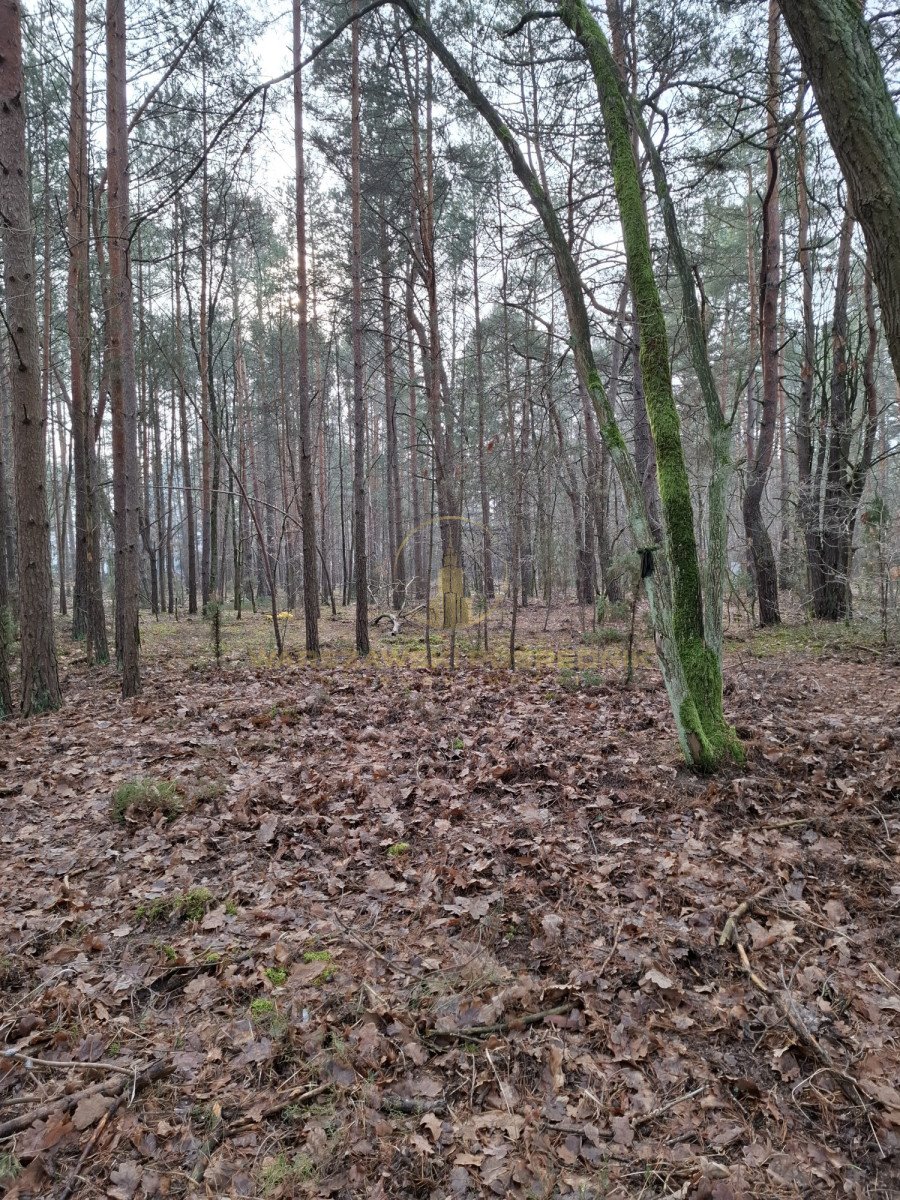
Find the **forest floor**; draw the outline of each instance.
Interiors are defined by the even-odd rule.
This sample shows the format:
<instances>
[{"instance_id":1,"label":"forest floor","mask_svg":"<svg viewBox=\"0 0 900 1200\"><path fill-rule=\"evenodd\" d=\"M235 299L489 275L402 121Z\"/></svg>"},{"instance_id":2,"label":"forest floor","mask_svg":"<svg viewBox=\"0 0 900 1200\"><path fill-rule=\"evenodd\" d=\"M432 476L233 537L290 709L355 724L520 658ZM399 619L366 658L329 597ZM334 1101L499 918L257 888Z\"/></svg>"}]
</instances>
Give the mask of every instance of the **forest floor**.
<instances>
[{"instance_id":1,"label":"forest floor","mask_svg":"<svg viewBox=\"0 0 900 1200\"><path fill-rule=\"evenodd\" d=\"M11 1197L390 1197L653 1198L898 1197L900 1170L900 654L856 630L790 628L764 635L742 630L728 643L726 708L747 744L747 764L704 780L681 765L660 679L642 642L632 684L624 686L624 623L584 639L578 610L562 608L543 631L543 609L526 615L515 675L459 643L456 671L436 637L433 673L422 670L423 640L414 629L363 667L350 660L351 618L329 625L325 665L271 664L271 630L260 616L225 623L222 666L216 666L203 621L144 621L144 695L122 702L112 669L88 670L78 648L64 649L65 708L43 718L5 723L0 734L0 1183ZM288 655L300 644L300 628L289 628Z\"/></svg>"}]
</instances>

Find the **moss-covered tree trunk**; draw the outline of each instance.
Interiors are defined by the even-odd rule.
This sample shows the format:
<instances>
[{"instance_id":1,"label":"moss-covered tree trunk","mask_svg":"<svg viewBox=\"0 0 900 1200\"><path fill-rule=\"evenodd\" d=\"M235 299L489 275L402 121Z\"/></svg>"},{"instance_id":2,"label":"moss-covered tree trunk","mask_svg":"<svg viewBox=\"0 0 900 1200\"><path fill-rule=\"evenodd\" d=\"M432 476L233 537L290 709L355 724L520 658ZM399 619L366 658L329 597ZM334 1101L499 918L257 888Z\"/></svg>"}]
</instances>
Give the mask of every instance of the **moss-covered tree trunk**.
<instances>
[{"instance_id":1,"label":"moss-covered tree trunk","mask_svg":"<svg viewBox=\"0 0 900 1200\"><path fill-rule=\"evenodd\" d=\"M672 388L668 338L661 300L653 269L649 232L641 194L639 167L631 134L632 127L628 95L605 35L582 0L561 0L559 15L584 48L597 85L623 235L627 265L640 333L640 356L647 412L656 449L658 479L671 581L671 633L687 691L676 709L680 735L690 748L692 759L706 768L716 767L729 753L740 753L736 737L724 718L722 707L721 647L717 630L711 640L706 637L701 570L694 527L690 485L681 436L680 420ZM656 640L666 637L665 614L660 613ZM664 673L672 670L671 650L660 658Z\"/></svg>"}]
</instances>

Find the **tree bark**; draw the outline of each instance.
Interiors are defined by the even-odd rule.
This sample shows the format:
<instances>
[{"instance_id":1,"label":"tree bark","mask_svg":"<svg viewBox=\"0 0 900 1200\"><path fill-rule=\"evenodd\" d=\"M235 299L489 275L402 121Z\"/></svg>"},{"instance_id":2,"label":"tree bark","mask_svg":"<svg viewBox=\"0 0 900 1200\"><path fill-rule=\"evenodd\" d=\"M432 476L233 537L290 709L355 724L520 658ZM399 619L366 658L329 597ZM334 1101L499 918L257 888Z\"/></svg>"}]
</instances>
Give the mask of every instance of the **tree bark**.
<instances>
[{"instance_id":1,"label":"tree bark","mask_svg":"<svg viewBox=\"0 0 900 1200\"><path fill-rule=\"evenodd\" d=\"M851 207L864 232L881 305L882 319L895 374L900 382L900 121L858 0L779 0L780 7L812 87L832 147L847 183Z\"/></svg>"},{"instance_id":2,"label":"tree bark","mask_svg":"<svg viewBox=\"0 0 900 1200\"><path fill-rule=\"evenodd\" d=\"M320 653L318 625L319 619L319 602L316 545L309 351L306 212L302 72L299 68L302 50L302 0L293 0L294 124L297 241L298 245L298 313L299 335L298 410L298 431L300 446L300 513L302 532L303 587L306 651L308 657L317 658Z\"/></svg>"},{"instance_id":3,"label":"tree bark","mask_svg":"<svg viewBox=\"0 0 900 1200\"><path fill-rule=\"evenodd\" d=\"M743 513L759 607L759 621L763 627L780 623L777 562L762 510L762 501L773 458L779 406L779 338L778 305L780 286L780 256L781 238L780 215L778 102L780 83L779 13L776 0L769 0L767 91L767 164L766 189L762 209L763 228L759 280L759 340L762 369L762 397L758 436L754 439L748 416L748 457L746 486L743 499Z\"/></svg>"},{"instance_id":4,"label":"tree bark","mask_svg":"<svg viewBox=\"0 0 900 1200\"><path fill-rule=\"evenodd\" d=\"M139 534L140 500L137 431L137 405L130 255L129 183L126 76L126 33L124 0L106 0L107 96L108 249L110 301L108 349L110 386L114 426L113 472L116 507L115 528L119 647L122 670L122 695L129 698L141 691L139 659Z\"/></svg>"},{"instance_id":5,"label":"tree bark","mask_svg":"<svg viewBox=\"0 0 900 1200\"><path fill-rule=\"evenodd\" d=\"M46 414L42 404L32 217L28 169L20 6L16 0L0 2L0 222L2 226L5 316L9 346L18 555L21 656L21 710L24 716L59 707L61 700L54 631L50 550L50 530L46 491Z\"/></svg>"},{"instance_id":6,"label":"tree bark","mask_svg":"<svg viewBox=\"0 0 900 1200\"><path fill-rule=\"evenodd\" d=\"M361 186L360 168L361 140L359 41L359 22L354 20L352 28L351 65L351 252L353 375L353 426L354 432L353 465L354 565L354 578L356 598L356 649L360 656L367 656L370 650L368 623L368 580L366 520L365 441L365 399L363 377ZM353 0L353 13L358 12L358 0Z\"/></svg>"}]
</instances>

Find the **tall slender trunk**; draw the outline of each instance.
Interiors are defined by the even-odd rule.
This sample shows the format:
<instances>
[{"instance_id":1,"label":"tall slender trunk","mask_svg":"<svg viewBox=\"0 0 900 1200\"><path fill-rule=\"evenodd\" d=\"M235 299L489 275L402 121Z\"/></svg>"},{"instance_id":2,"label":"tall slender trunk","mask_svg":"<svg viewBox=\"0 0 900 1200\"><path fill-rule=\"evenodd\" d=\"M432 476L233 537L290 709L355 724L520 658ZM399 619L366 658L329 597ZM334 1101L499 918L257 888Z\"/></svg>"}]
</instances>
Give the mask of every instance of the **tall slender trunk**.
<instances>
[{"instance_id":1,"label":"tall slender trunk","mask_svg":"<svg viewBox=\"0 0 900 1200\"><path fill-rule=\"evenodd\" d=\"M383 202L379 212L381 306L385 403L386 469L386 493L388 541L393 605L398 609L404 600L407 580L401 497L397 424L397 407L391 301L390 248Z\"/></svg>"},{"instance_id":2,"label":"tall slender trunk","mask_svg":"<svg viewBox=\"0 0 900 1200\"><path fill-rule=\"evenodd\" d=\"M415 591L418 598L422 599L426 592L425 563L419 471L418 442L419 434L417 403L418 394L415 370L414 330L408 320L407 326L408 426L409 454L409 468L408 472L412 521L412 535L413 569L417 584ZM410 272L406 283L407 297L406 311L408 315L411 306L409 295L412 285Z\"/></svg>"},{"instance_id":3,"label":"tall slender trunk","mask_svg":"<svg viewBox=\"0 0 900 1200\"><path fill-rule=\"evenodd\" d=\"M769 0L767 98L767 161L766 190L762 207L763 226L759 278L759 321L762 374L762 398L758 434L754 440L748 427L748 450L747 479L743 502L743 513L758 600L760 625L765 626L780 623L777 562L762 510L762 501L773 457L778 417L780 385L779 372L778 302L781 279L780 260L779 113L780 77L779 12L776 0Z\"/></svg>"},{"instance_id":4,"label":"tall slender trunk","mask_svg":"<svg viewBox=\"0 0 900 1200\"><path fill-rule=\"evenodd\" d=\"M139 660L139 523L140 498L137 435L137 406L130 256L129 175L127 120L125 0L107 0L106 17L107 59L107 141L109 280L110 294L109 333L109 369L114 431L113 470L117 508L115 524L119 646L122 669L122 693L126 698L141 692Z\"/></svg>"},{"instance_id":5,"label":"tall slender trunk","mask_svg":"<svg viewBox=\"0 0 900 1200\"><path fill-rule=\"evenodd\" d=\"M806 548L808 590L812 599L821 587L821 550L817 534L819 504L813 470L813 408L815 381L815 323L813 301L814 284L809 199L806 171L807 139L803 103L807 88L806 81L801 79L795 113L797 155L798 255L802 284L802 320L803 324L802 353L798 398L796 434L796 449L798 469L798 517Z\"/></svg>"},{"instance_id":6,"label":"tall slender trunk","mask_svg":"<svg viewBox=\"0 0 900 1200\"><path fill-rule=\"evenodd\" d=\"M298 244L298 312L299 334L298 423L300 449L300 511L302 531L303 585L306 649L307 657L319 657L319 599L316 551L313 453L309 367L309 341L305 180L302 73L299 67L302 49L302 0L293 0L294 124L297 240Z\"/></svg>"},{"instance_id":7,"label":"tall slender trunk","mask_svg":"<svg viewBox=\"0 0 900 1200\"><path fill-rule=\"evenodd\" d=\"M356 606L356 652L363 657L370 651L368 621L368 577L366 519L365 439L366 409L363 379L363 352L361 190L361 117L359 49L359 22L354 20L352 28L351 63L351 266L352 288L353 398L353 426L354 436L353 461L354 575ZM352 10L355 15L358 11L358 0L353 0Z\"/></svg>"},{"instance_id":8,"label":"tall slender trunk","mask_svg":"<svg viewBox=\"0 0 900 1200\"><path fill-rule=\"evenodd\" d=\"M174 318L175 349L177 366L176 379L180 444L180 453L186 529L188 614L196 614L198 610L196 531L195 508L191 472L190 447L188 427L186 393L184 383L184 339L181 302L183 258L182 231L179 220L179 206L176 198L173 216L173 232L175 275Z\"/></svg>"},{"instance_id":9,"label":"tall slender trunk","mask_svg":"<svg viewBox=\"0 0 900 1200\"><path fill-rule=\"evenodd\" d=\"M21 712L26 715L58 707L61 701L54 634L48 509L45 483L46 426L47 416L42 403L32 218L26 138L23 61L19 3L15 0L0 2L0 164L0 224L2 228L5 321L9 345L17 529L21 654Z\"/></svg>"},{"instance_id":10,"label":"tall slender trunk","mask_svg":"<svg viewBox=\"0 0 900 1200\"><path fill-rule=\"evenodd\" d=\"M813 596L814 616L828 620L841 620L849 615L849 516L846 493L847 474L850 463L850 445L852 434L852 402L848 393L848 376L851 368L848 351L849 324L848 303L851 287L851 254L854 223L852 212L847 209L841 226L835 276L835 297L831 331L831 371L828 404L828 432L820 518L821 524L819 537L821 577L819 586Z\"/></svg>"},{"instance_id":11,"label":"tall slender trunk","mask_svg":"<svg viewBox=\"0 0 900 1200\"><path fill-rule=\"evenodd\" d=\"M200 382L201 446L201 546L200 591L204 612L209 601L213 566L213 485L212 481L213 457L210 402L208 321L209 317L208 251L209 243L209 186L207 150L207 96L206 63L204 58L202 65L202 135L201 152L203 156L200 203L201 218L199 251L200 263L200 280L198 346L198 366Z\"/></svg>"},{"instance_id":12,"label":"tall slender trunk","mask_svg":"<svg viewBox=\"0 0 900 1200\"><path fill-rule=\"evenodd\" d=\"M475 379L477 408L478 478L481 514L482 568L482 586L484 598L488 600L493 599L495 594L492 553L490 503L487 483L485 433L485 393L483 341L484 337L481 322L477 231L473 235L472 268L474 315Z\"/></svg>"}]
</instances>

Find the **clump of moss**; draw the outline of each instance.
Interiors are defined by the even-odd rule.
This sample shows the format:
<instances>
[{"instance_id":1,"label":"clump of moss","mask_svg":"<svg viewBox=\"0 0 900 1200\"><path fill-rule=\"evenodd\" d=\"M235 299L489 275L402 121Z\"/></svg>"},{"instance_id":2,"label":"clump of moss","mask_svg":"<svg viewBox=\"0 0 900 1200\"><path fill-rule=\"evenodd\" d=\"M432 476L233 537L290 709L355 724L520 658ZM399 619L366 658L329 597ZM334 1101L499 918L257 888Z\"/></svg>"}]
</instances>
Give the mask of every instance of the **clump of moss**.
<instances>
[{"instance_id":1,"label":"clump of moss","mask_svg":"<svg viewBox=\"0 0 900 1200\"><path fill-rule=\"evenodd\" d=\"M195 887L184 893L158 897L145 904L138 905L135 912L137 918L151 924L158 923L168 920L176 920L197 921L203 918L215 902L214 894L206 887Z\"/></svg>"},{"instance_id":2,"label":"clump of moss","mask_svg":"<svg viewBox=\"0 0 900 1200\"><path fill-rule=\"evenodd\" d=\"M287 978L287 970L283 967L268 967L263 971L266 977L273 986L279 987L283 986Z\"/></svg>"},{"instance_id":3,"label":"clump of moss","mask_svg":"<svg viewBox=\"0 0 900 1200\"><path fill-rule=\"evenodd\" d=\"M170 781L145 778L136 778L120 785L113 794L111 802L111 815L114 820L123 823L128 819L139 821L148 821L157 813L162 813L166 820L171 821L182 811L181 795L178 786Z\"/></svg>"},{"instance_id":4,"label":"clump of moss","mask_svg":"<svg viewBox=\"0 0 900 1200\"><path fill-rule=\"evenodd\" d=\"M332 957L330 952L326 950L321 950L317 951L309 950L304 952L303 957L303 961L307 963L318 962L330 962Z\"/></svg>"},{"instance_id":5,"label":"clump of moss","mask_svg":"<svg viewBox=\"0 0 900 1200\"><path fill-rule=\"evenodd\" d=\"M411 847L408 842L400 841L389 846L387 852L390 857L400 857L406 854L410 851Z\"/></svg>"},{"instance_id":6,"label":"clump of moss","mask_svg":"<svg viewBox=\"0 0 900 1200\"><path fill-rule=\"evenodd\" d=\"M212 892L204 887L195 887L180 897L178 908L178 914L181 919L196 921L202 919L213 905L215 898Z\"/></svg>"},{"instance_id":7,"label":"clump of moss","mask_svg":"<svg viewBox=\"0 0 900 1200\"><path fill-rule=\"evenodd\" d=\"M320 962L324 964L331 963L332 959L331 953L326 950L309 950L304 952L302 960L306 963ZM327 982L333 978L334 972L334 968L330 966L325 966L321 972L311 982L315 985L321 984Z\"/></svg>"},{"instance_id":8,"label":"clump of moss","mask_svg":"<svg viewBox=\"0 0 900 1200\"><path fill-rule=\"evenodd\" d=\"M272 1038L282 1038L288 1030L288 1021L284 1014L280 1012L276 1003L271 999L264 997L260 997L251 1002L249 1010L251 1021L256 1025L264 1028Z\"/></svg>"}]
</instances>

